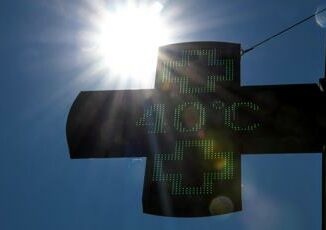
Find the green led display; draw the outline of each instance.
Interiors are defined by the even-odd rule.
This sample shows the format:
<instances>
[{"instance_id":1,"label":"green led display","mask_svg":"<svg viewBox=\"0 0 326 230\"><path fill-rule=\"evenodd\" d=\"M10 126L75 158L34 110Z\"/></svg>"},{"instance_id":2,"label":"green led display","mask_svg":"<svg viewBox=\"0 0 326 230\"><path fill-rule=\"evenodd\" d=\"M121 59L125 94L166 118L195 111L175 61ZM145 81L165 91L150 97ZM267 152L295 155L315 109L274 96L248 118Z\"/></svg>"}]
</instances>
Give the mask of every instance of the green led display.
<instances>
[{"instance_id":1,"label":"green led display","mask_svg":"<svg viewBox=\"0 0 326 230\"><path fill-rule=\"evenodd\" d=\"M139 126L143 126L147 127L148 134L149 133L164 133L166 132L164 120L165 106L164 104L154 104L147 108L146 108L142 117L136 122L136 126L141 127Z\"/></svg>"},{"instance_id":2,"label":"green led display","mask_svg":"<svg viewBox=\"0 0 326 230\"><path fill-rule=\"evenodd\" d=\"M261 116L265 106L255 97L251 97L247 91L240 91L240 44L212 42L197 42L168 45L160 47L154 89L123 90L92 92L81 92L69 115L67 126L67 135L72 158L105 157L147 157L142 201L144 213L167 216L184 217L217 215L241 210L241 154L237 151L242 151L251 136L256 135L264 128ZM220 203L213 209L217 199ZM226 205L224 198L228 201Z\"/></svg>"},{"instance_id":3,"label":"green led display","mask_svg":"<svg viewBox=\"0 0 326 230\"><path fill-rule=\"evenodd\" d=\"M182 104L179 104L175 110L174 117L174 126L178 132L196 132L204 126L206 121L206 113L205 108L201 103L197 102L186 102ZM199 118L197 122L190 127L184 127L184 122L183 113L185 113L185 109L188 107L189 109L189 106L193 107L199 114Z\"/></svg>"},{"instance_id":4,"label":"green led display","mask_svg":"<svg viewBox=\"0 0 326 230\"><path fill-rule=\"evenodd\" d=\"M206 106L196 100L175 105L173 121L169 121L177 132L183 133L196 132L205 127L208 113L211 112L208 108L213 108L214 110L222 112L225 127L237 132L252 132L261 126L261 123L257 122L251 122L248 124L243 125L239 124L239 120L241 120L241 115L240 109L250 110L253 114L260 111L260 107L256 104L250 101L235 102L229 105L225 105L225 103L218 100L214 100ZM166 116L165 114L166 110L164 104L154 104L145 110L141 118L136 122L136 126L140 127L142 126L147 127L147 133L166 133ZM186 115L194 115L195 119L189 127L184 126L187 121Z\"/></svg>"},{"instance_id":5,"label":"green led display","mask_svg":"<svg viewBox=\"0 0 326 230\"><path fill-rule=\"evenodd\" d=\"M166 90L170 89L172 84L173 85L177 84L179 88L179 93L186 94L210 93L216 91L216 83L226 81L234 81L234 60L229 58L227 59L223 59L219 58L216 49L203 49L201 50L185 50L182 52L182 56L180 60L168 60L163 62L163 67L158 76L159 84L161 89ZM206 76L206 85L199 87L194 87L190 86L189 76L185 76L177 70L181 67L187 67L191 65L190 60L191 56L207 56L207 66L225 66L225 75L210 75ZM179 74L172 74L172 72L176 72Z\"/></svg>"},{"instance_id":6,"label":"green led display","mask_svg":"<svg viewBox=\"0 0 326 230\"><path fill-rule=\"evenodd\" d=\"M220 111L224 109L225 108L225 104L221 101L218 100L214 101L211 103L212 108L218 111Z\"/></svg>"},{"instance_id":7,"label":"green led display","mask_svg":"<svg viewBox=\"0 0 326 230\"><path fill-rule=\"evenodd\" d=\"M259 123L253 123L246 126L242 126L238 125L234 122L236 120L235 115L236 111L240 109L242 107L247 107L247 109L251 109L252 111L256 111L260 110L259 106L252 102L236 102L232 104L232 105L225 108L225 125L230 128L236 131L253 131L258 128L261 124Z\"/></svg>"},{"instance_id":8,"label":"green led display","mask_svg":"<svg viewBox=\"0 0 326 230\"><path fill-rule=\"evenodd\" d=\"M157 182L161 182L170 183L171 187L171 195L208 195L213 193L213 185L215 181L222 180L232 180L234 176L234 165L233 152L214 152L214 140L181 140L176 142L175 150L173 154L154 154L154 162L153 175L152 180ZM203 155L202 160L219 161L223 162L221 166L217 168L213 168L208 171L203 173L203 182L201 186L186 186L182 185L183 178L183 174L178 172L174 173L164 173L163 166L163 161L182 161L187 153L186 148L196 147L200 149L200 153Z\"/></svg>"},{"instance_id":9,"label":"green led display","mask_svg":"<svg viewBox=\"0 0 326 230\"><path fill-rule=\"evenodd\" d=\"M66 132L70 156L72 159L81 158L125 158L142 157L146 158L146 165L142 201L144 213L175 217L198 217L225 214L242 210L241 191L241 154L319 152L325 144L326 122L325 93L315 84L302 84L278 86L240 86L240 71L241 45L232 43L210 42L179 43L160 47L155 78L155 85L154 89L86 91L80 92L72 106L67 119Z\"/></svg>"}]
</instances>

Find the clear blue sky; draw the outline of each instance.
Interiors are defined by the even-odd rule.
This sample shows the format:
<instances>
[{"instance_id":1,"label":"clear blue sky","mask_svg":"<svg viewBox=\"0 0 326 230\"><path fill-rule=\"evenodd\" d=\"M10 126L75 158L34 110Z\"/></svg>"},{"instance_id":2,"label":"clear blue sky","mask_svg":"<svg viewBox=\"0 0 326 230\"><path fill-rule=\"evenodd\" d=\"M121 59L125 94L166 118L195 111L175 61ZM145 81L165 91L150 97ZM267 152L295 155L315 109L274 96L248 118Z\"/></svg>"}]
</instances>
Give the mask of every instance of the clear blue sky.
<instances>
[{"instance_id":1,"label":"clear blue sky","mask_svg":"<svg viewBox=\"0 0 326 230\"><path fill-rule=\"evenodd\" d=\"M79 91L105 89L97 84L98 77L90 74L87 70L92 65L80 56L78 37L88 24L77 16L84 10L97 11L84 1L2 0L0 8L0 142L0 230L28 229L39 230L74 229L78 230L115 229L207 229L308 230L319 230L321 221L321 153L307 154L244 156L242 160L242 182L243 212L221 216L189 219L179 218L165 218L142 214L141 205L145 160L119 159L69 160L65 131L65 126L69 108ZM180 9L172 22L188 29L178 32L174 42L209 40L241 43L243 48L247 48L269 35L278 31L315 11L322 3L318 0L231 0L184 1L164 1L166 15L170 9ZM244 56L241 63L242 85L309 83L316 82L323 74L325 30L311 20L281 37L276 39ZM107 7L111 6L108 0Z\"/></svg>"}]
</instances>

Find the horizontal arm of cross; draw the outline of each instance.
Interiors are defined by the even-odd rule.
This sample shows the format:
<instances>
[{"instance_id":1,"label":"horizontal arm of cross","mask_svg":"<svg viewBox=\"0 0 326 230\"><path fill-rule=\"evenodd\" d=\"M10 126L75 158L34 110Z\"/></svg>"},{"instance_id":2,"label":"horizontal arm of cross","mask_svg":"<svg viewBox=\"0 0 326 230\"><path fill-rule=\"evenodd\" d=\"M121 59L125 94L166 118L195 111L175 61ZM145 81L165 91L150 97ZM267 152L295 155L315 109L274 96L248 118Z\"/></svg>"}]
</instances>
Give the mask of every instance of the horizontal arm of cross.
<instances>
[{"instance_id":1,"label":"horizontal arm of cross","mask_svg":"<svg viewBox=\"0 0 326 230\"><path fill-rule=\"evenodd\" d=\"M244 154L279 153L296 153L321 152L326 139L326 118L325 93L321 92L316 84L307 84L305 85L259 86L241 87L224 92L211 93L203 95L199 94L194 98L181 97L172 101L161 92L156 90L130 90L81 92L76 99L69 114L67 125L67 136L71 158L126 157L144 157L148 154L166 148L174 148L174 139L196 139L200 133L206 138L214 139L223 137ZM190 113L187 106L192 106L201 118L194 115L194 119L198 119L192 127L183 127L182 112Z\"/></svg>"}]
</instances>

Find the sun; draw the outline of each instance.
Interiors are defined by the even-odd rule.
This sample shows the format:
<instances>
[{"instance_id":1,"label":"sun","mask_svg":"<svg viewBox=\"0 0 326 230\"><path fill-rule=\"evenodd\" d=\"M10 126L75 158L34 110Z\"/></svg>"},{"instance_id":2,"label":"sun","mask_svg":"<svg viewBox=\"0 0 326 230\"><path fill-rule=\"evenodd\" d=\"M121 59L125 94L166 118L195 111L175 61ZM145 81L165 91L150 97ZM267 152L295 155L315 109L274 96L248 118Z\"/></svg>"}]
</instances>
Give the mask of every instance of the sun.
<instances>
[{"instance_id":1,"label":"sun","mask_svg":"<svg viewBox=\"0 0 326 230\"><path fill-rule=\"evenodd\" d=\"M146 81L154 77L157 59L158 47L168 43L170 37L168 28L161 14L163 6L160 2L154 2L156 3L139 5L130 3L107 11L98 22L98 28L97 33L93 36L96 49L96 56L100 58L100 63L108 69L108 77L114 77L118 80L133 81L138 85L140 81L145 83L140 85L146 85Z\"/></svg>"}]
</instances>

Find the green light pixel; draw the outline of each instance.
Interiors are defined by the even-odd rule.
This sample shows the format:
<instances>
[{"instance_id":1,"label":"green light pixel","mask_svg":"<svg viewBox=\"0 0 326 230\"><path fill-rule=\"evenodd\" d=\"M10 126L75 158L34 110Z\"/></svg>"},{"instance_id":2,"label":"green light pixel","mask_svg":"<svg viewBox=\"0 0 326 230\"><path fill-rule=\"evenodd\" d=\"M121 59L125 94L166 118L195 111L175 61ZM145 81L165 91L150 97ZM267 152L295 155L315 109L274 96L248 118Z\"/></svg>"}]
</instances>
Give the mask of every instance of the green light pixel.
<instances>
[{"instance_id":1,"label":"green light pixel","mask_svg":"<svg viewBox=\"0 0 326 230\"><path fill-rule=\"evenodd\" d=\"M216 82L233 81L234 79L234 59L219 59L216 49L202 49L200 50L185 50L182 52L182 56L180 60L168 60L163 62L163 66L162 71L158 74L158 78L160 82L160 88L164 90L170 89L171 85L177 84L179 87L179 92L183 94L187 94L210 93L216 91ZM191 87L189 84L189 77L180 75L178 76L171 76L172 69L175 69L179 67L185 67L190 66L190 56L207 56L208 58L207 66L216 66L220 65L225 66L225 75L211 75L207 76L207 80L205 86L199 87Z\"/></svg>"},{"instance_id":2,"label":"green light pixel","mask_svg":"<svg viewBox=\"0 0 326 230\"><path fill-rule=\"evenodd\" d=\"M236 131L253 131L262 125L260 124L262 123L256 123L250 124L247 126L242 127L238 125L235 122L234 123L236 110L237 110L241 107L246 107L252 110L252 111L256 111L260 110L259 106L252 102L234 102L232 105L225 108L225 125L230 128Z\"/></svg>"},{"instance_id":3,"label":"green light pixel","mask_svg":"<svg viewBox=\"0 0 326 230\"><path fill-rule=\"evenodd\" d=\"M164 119L165 109L165 105L163 104L154 104L149 107L144 109L144 113L142 117L137 121L136 122L136 126L140 127L141 126L146 126L147 128L148 133L164 133L166 132Z\"/></svg>"},{"instance_id":4,"label":"green light pixel","mask_svg":"<svg viewBox=\"0 0 326 230\"><path fill-rule=\"evenodd\" d=\"M178 132L196 132L204 126L206 122L206 112L205 108L201 103L197 102L185 102L185 103L178 105L175 110L174 117L174 126ZM190 106L197 110L199 113L199 120L193 126L188 128L184 127L183 122L182 116L184 111L187 107L189 108Z\"/></svg>"},{"instance_id":5,"label":"green light pixel","mask_svg":"<svg viewBox=\"0 0 326 230\"><path fill-rule=\"evenodd\" d=\"M211 103L212 108L219 111L224 109L225 107L225 105L222 101L216 100Z\"/></svg>"},{"instance_id":6,"label":"green light pixel","mask_svg":"<svg viewBox=\"0 0 326 230\"><path fill-rule=\"evenodd\" d=\"M213 193L213 185L215 181L220 180L229 180L233 179L234 175L234 152L214 152L214 140L181 140L176 142L175 150L173 154L154 154L154 165L152 181L159 182L171 183L171 195L209 195ZM190 147L199 147L203 156L203 160L214 160L216 161L221 160L224 162L222 167L218 169L214 168L211 170L203 173L203 184L200 186L182 186L183 174L181 173L163 173L163 161L182 161L186 153L185 149Z\"/></svg>"}]
</instances>

